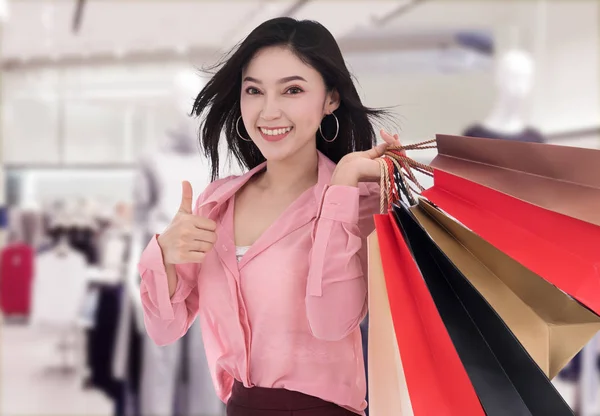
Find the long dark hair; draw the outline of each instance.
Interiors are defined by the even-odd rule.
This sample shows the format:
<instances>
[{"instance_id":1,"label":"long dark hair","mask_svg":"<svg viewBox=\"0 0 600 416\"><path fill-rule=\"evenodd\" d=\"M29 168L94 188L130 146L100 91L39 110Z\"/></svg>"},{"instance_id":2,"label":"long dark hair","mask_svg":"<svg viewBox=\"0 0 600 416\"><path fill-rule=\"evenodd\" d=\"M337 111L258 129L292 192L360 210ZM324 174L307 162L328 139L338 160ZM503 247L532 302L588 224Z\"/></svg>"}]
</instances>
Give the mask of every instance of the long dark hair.
<instances>
[{"instance_id":1,"label":"long dark hair","mask_svg":"<svg viewBox=\"0 0 600 416\"><path fill-rule=\"evenodd\" d=\"M376 142L376 135L371 120L387 115L387 110L368 108L363 105L353 82L352 76L347 68L338 45L333 36L326 28L317 22L306 20L300 21L286 16L266 21L256 28L218 64L211 69L219 68L198 95L194 103L192 114L203 118L200 125L200 144L211 165L211 181L219 178L219 140L224 130L229 151L244 168L252 169L264 161L264 157L254 143L245 141L239 138L236 131L236 122L241 114L240 99L242 71L257 52L264 47L277 46L286 46L302 60L320 73L329 92L335 89L339 94L340 100L339 108L334 112L339 120L339 131L337 139L330 144L321 138L317 140L317 148L336 164L346 154L356 151L369 150ZM334 135L336 127L334 117L326 116L321 124L324 136L331 139ZM245 137L249 137L242 123L238 123L240 132Z\"/></svg>"}]
</instances>

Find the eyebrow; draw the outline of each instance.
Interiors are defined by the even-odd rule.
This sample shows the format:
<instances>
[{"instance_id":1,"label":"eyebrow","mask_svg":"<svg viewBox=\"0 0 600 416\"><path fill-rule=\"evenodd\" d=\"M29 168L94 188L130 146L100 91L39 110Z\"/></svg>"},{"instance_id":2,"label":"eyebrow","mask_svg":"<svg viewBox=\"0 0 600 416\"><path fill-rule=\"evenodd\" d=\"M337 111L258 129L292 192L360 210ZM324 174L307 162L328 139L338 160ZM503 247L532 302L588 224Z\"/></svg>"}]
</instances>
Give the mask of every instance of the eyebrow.
<instances>
[{"instance_id":1,"label":"eyebrow","mask_svg":"<svg viewBox=\"0 0 600 416\"><path fill-rule=\"evenodd\" d=\"M294 76L290 76L282 78L277 81L278 84L281 84L286 83L292 81L301 81L308 82L303 77L296 75L292 75ZM262 84L262 81L259 80L255 78L247 76L248 77L245 77L243 81L253 82L258 84Z\"/></svg>"}]
</instances>

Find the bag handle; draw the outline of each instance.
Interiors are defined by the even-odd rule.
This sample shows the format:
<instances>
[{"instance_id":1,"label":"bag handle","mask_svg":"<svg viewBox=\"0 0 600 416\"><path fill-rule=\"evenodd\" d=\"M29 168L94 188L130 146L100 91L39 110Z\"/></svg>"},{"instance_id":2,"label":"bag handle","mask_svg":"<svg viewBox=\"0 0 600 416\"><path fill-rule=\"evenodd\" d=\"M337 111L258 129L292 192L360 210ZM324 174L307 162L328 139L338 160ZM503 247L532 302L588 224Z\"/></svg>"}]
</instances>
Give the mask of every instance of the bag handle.
<instances>
[{"instance_id":1,"label":"bag handle","mask_svg":"<svg viewBox=\"0 0 600 416\"><path fill-rule=\"evenodd\" d=\"M382 214L391 209L392 205L398 202L403 194L411 204L416 204L416 200L414 194L419 194L425 189L414 175L414 171L419 172L431 177L433 176L433 167L416 161L406 155L406 150L419 150L437 148L436 139L401 146L389 146L386 151L378 160L380 167L380 210Z\"/></svg>"}]
</instances>

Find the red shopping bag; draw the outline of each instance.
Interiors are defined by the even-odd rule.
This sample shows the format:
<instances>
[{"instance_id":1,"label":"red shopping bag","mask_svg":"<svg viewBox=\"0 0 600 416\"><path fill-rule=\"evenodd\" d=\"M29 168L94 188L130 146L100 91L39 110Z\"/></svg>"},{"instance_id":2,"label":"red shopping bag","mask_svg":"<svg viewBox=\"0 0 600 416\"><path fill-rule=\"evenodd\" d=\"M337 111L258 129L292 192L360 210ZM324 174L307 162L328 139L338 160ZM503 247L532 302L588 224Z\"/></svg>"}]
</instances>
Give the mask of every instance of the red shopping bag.
<instances>
[{"instance_id":1,"label":"red shopping bag","mask_svg":"<svg viewBox=\"0 0 600 416\"><path fill-rule=\"evenodd\" d=\"M387 215L375 215L376 229L388 296L396 338L414 416L446 415L472 416L485 414L471 382L451 340L429 291L394 219Z\"/></svg>"},{"instance_id":2,"label":"red shopping bag","mask_svg":"<svg viewBox=\"0 0 600 416\"><path fill-rule=\"evenodd\" d=\"M437 139L438 155L431 164L434 168L434 186L421 194L500 250L576 299L596 313L600 314L600 207L600 151L549 145L498 140L438 135Z\"/></svg>"}]
</instances>

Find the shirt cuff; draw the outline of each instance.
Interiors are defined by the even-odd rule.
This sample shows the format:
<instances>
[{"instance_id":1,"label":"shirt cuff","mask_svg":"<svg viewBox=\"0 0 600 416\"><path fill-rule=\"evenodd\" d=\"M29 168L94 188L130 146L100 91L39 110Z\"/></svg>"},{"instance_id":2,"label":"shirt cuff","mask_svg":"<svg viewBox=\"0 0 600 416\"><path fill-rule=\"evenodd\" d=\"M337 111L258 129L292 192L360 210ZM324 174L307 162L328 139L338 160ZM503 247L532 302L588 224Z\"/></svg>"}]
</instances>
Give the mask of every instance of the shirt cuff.
<instances>
[{"instance_id":1,"label":"shirt cuff","mask_svg":"<svg viewBox=\"0 0 600 416\"><path fill-rule=\"evenodd\" d=\"M155 234L152 238L142 253L140 258L139 265L143 267L156 273L161 273L166 274L162 252L157 240L159 234Z\"/></svg>"},{"instance_id":2,"label":"shirt cuff","mask_svg":"<svg viewBox=\"0 0 600 416\"><path fill-rule=\"evenodd\" d=\"M154 291L158 309L162 319L169 320L174 319L173 303L184 301L190 293L193 287L186 283L178 274L177 285L172 297L169 297L169 293L168 280L161 249L157 241L157 234L151 240L146 248L143 252L140 259L139 267L153 272L153 277L149 283Z\"/></svg>"},{"instance_id":3,"label":"shirt cuff","mask_svg":"<svg viewBox=\"0 0 600 416\"><path fill-rule=\"evenodd\" d=\"M190 294L193 289L193 286L189 285L181 276L178 272L178 278L176 287L172 297L170 298L171 304L173 304L185 301Z\"/></svg>"},{"instance_id":4,"label":"shirt cuff","mask_svg":"<svg viewBox=\"0 0 600 416\"><path fill-rule=\"evenodd\" d=\"M339 222L354 224L358 224L359 218L359 205L360 191L358 187L342 185L329 185L324 191L322 203L320 217Z\"/></svg>"}]
</instances>

